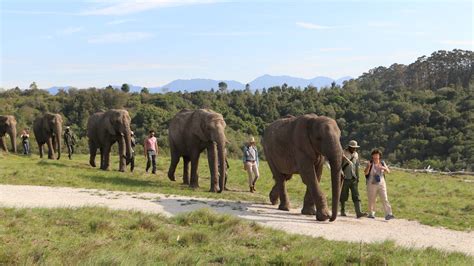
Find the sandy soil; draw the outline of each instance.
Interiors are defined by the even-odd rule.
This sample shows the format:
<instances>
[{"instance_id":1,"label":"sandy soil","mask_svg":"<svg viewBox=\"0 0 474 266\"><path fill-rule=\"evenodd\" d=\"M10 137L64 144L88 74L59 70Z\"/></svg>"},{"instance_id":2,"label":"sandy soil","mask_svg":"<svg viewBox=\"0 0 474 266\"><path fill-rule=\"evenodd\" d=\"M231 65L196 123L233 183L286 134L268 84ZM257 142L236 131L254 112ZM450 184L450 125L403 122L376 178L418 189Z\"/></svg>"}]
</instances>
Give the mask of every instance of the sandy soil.
<instances>
[{"instance_id":1,"label":"sandy soil","mask_svg":"<svg viewBox=\"0 0 474 266\"><path fill-rule=\"evenodd\" d=\"M289 212L278 211L275 206L270 205L210 199L196 198L149 193L114 192L101 190L52 187L0 185L0 206L21 208L42 207L50 208L67 207L99 206L122 210L133 210L151 213L157 213L169 216L202 208L210 208L220 213L231 214L249 220L255 221L263 225L290 233L321 237L326 239L356 242L378 242L388 240L393 240L400 246L417 248L430 247L447 251L459 251L474 257L474 232L463 232L422 225L418 222L401 219L386 221L382 218L373 219L349 217L338 217L335 222L317 222L314 216L301 215L297 209L293 209Z\"/></svg>"}]
</instances>

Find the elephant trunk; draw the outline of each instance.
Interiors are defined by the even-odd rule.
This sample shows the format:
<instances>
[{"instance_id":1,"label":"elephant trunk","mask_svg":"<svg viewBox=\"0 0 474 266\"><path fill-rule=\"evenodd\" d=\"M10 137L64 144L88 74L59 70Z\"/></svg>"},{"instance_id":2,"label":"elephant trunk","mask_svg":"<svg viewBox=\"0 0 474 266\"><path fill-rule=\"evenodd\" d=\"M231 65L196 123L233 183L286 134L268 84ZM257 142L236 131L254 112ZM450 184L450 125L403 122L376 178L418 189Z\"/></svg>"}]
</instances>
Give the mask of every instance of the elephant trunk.
<instances>
[{"instance_id":1,"label":"elephant trunk","mask_svg":"<svg viewBox=\"0 0 474 266\"><path fill-rule=\"evenodd\" d=\"M57 160L59 160L61 155L61 150L62 146L61 143L62 135L62 131L61 124L57 124L55 128L55 134L57 146Z\"/></svg>"},{"instance_id":2,"label":"elephant trunk","mask_svg":"<svg viewBox=\"0 0 474 266\"><path fill-rule=\"evenodd\" d=\"M125 153L126 163L128 164L131 160L132 149L131 146L131 132L130 128L126 128L124 133L123 136L123 138L125 142Z\"/></svg>"},{"instance_id":3,"label":"elephant trunk","mask_svg":"<svg viewBox=\"0 0 474 266\"><path fill-rule=\"evenodd\" d=\"M335 142L333 146L335 150L331 157L328 158L329 162L330 162L331 172L332 199L332 214L330 218L330 222L336 220L337 215L338 211L338 206L341 190L341 174L342 152L342 148L339 143L340 142Z\"/></svg>"},{"instance_id":4,"label":"elephant trunk","mask_svg":"<svg viewBox=\"0 0 474 266\"><path fill-rule=\"evenodd\" d=\"M12 126L10 130L9 129L8 133L10 137L12 148L13 152L15 153L17 152L16 139L17 135L16 126Z\"/></svg>"},{"instance_id":5,"label":"elephant trunk","mask_svg":"<svg viewBox=\"0 0 474 266\"><path fill-rule=\"evenodd\" d=\"M226 167L227 167L226 162L225 146L226 142L225 141L226 139L223 133L221 134L220 134L216 142L217 146L217 155L219 166L219 193L223 191L224 190L226 175L227 170Z\"/></svg>"}]
</instances>

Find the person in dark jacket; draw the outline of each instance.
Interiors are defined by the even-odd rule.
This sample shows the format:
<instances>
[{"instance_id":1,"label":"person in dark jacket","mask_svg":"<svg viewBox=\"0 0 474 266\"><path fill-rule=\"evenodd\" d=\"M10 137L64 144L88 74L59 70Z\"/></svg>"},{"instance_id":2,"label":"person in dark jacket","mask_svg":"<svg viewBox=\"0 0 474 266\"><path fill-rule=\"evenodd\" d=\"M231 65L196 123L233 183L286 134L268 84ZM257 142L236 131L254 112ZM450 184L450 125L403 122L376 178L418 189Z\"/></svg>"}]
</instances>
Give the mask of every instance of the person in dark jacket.
<instances>
[{"instance_id":1,"label":"person in dark jacket","mask_svg":"<svg viewBox=\"0 0 474 266\"><path fill-rule=\"evenodd\" d=\"M67 126L63 135L64 140L64 144L65 144L68 150L68 156L70 160L72 159L72 155L74 152L74 145L76 144L76 140L75 135L70 128L70 126Z\"/></svg>"}]
</instances>

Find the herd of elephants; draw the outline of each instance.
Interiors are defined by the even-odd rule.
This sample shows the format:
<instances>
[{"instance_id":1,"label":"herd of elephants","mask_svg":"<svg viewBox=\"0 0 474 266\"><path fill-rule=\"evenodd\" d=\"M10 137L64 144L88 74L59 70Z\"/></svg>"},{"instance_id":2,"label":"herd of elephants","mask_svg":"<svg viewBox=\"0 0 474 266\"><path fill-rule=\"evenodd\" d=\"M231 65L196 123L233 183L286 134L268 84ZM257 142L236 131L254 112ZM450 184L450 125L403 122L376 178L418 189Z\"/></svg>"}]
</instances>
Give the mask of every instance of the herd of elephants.
<instances>
[{"instance_id":1,"label":"herd of elephants","mask_svg":"<svg viewBox=\"0 0 474 266\"><path fill-rule=\"evenodd\" d=\"M262 140L266 159L273 175L275 183L269 195L272 204L279 204L279 210L289 210L289 201L286 184L293 174L299 174L306 187L302 214L316 215L317 221L336 220L341 184L341 165L343 158L343 151L340 141L340 130L333 119L312 114L298 116L286 116L275 121L266 128ZM198 163L200 155L206 148L211 176L210 192L223 192L226 177L225 148L227 140L225 134L226 123L222 115L209 109L185 110L179 111L171 120L168 128L171 159L168 175L170 180L175 181L175 170L182 156L184 163L183 182L192 187L198 187ZM95 159L98 148L100 152L100 169L108 170L111 147L117 141L119 146L119 170L123 172L132 155L131 138L131 119L127 110L113 109L103 112L94 113L88 120L87 129L91 166L96 167ZM63 120L60 114L46 113L34 120L33 129L41 156L43 156L43 145L48 144L48 159L60 158L62 129ZM0 147L7 151L6 143L3 139L5 134L9 134L12 144L12 150L16 153L16 120L13 115L0 116ZM331 176L332 198L332 213L329 212L326 198L319 185L325 160L329 161ZM189 176L189 163L191 163L191 173Z\"/></svg>"}]
</instances>

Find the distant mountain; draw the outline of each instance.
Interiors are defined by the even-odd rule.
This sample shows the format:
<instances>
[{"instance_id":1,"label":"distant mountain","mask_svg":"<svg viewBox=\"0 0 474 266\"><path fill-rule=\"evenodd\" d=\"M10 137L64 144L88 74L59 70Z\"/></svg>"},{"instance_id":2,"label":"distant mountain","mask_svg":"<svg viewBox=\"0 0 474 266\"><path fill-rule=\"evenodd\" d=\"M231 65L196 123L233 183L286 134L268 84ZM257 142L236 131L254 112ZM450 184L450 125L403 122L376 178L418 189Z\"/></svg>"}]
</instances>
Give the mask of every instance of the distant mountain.
<instances>
[{"instance_id":1,"label":"distant mountain","mask_svg":"<svg viewBox=\"0 0 474 266\"><path fill-rule=\"evenodd\" d=\"M219 87L218 84L222 80L204 79L192 79L186 80L182 79L178 79L171 82L163 86L162 86L149 91L153 92L176 91L185 91L191 92L196 91L203 90L207 91L213 89L217 91ZM244 84L234 80L224 80L228 87L226 88L229 90L241 90L245 88Z\"/></svg>"},{"instance_id":2,"label":"distant mountain","mask_svg":"<svg viewBox=\"0 0 474 266\"><path fill-rule=\"evenodd\" d=\"M288 86L304 88L310 85L314 86L318 88L329 86L334 82L339 85L342 85L344 81L352 79L352 77L348 76L342 77L336 80L328 77L320 76L310 79L301 78L284 75L280 76L263 75L249 82L250 88L253 90L273 87L276 86L280 86L286 83ZM201 90L208 91L212 89L218 90L218 84L222 80L206 79L177 79L163 86L149 87L148 88L151 93L157 93L183 91L193 92ZM234 80L224 80L228 87L228 91L235 90L241 90L245 89L245 84ZM55 86L50 88L46 89L50 94L55 95L61 89L67 90L73 87L71 86ZM130 84L130 92L140 92L144 86L138 86ZM113 88L120 89L122 85L112 85Z\"/></svg>"},{"instance_id":3,"label":"distant mountain","mask_svg":"<svg viewBox=\"0 0 474 266\"><path fill-rule=\"evenodd\" d=\"M303 88L309 85L315 86L315 87L319 88L327 86L330 86L334 80L338 85L342 85L344 81L351 79L349 76L343 77L336 80L328 77L321 76L310 79L299 78L290 76L284 76L286 75L280 76L264 75L257 78L249 83L252 89L256 89L269 88L275 86L280 86L285 83L289 86L295 87L299 87Z\"/></svg>"}]
</instances>

